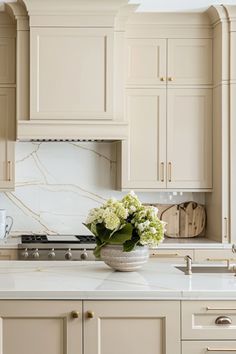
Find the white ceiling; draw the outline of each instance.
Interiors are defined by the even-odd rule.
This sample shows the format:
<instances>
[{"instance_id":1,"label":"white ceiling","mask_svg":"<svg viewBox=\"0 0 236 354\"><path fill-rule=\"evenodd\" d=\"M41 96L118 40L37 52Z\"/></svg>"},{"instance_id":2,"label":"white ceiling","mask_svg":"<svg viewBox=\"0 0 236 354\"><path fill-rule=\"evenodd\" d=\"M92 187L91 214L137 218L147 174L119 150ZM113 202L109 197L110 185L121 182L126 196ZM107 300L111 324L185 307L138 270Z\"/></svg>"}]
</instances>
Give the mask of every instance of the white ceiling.
<instances>
[{"instance_id":1,"label":"white ceiling","mask_svg":"<svg viewBox=\"0 0 236 354\"><path fill-rule=\"evenodd\" d=\"M130 3L139 4L140 2L140 8L139 6L138 11L153 11L166 12L189 11L193 11L200 12L205 10L212 5L225 3L226 4L231 4L236 5L236 0L225 0L225 2L221 0L130 0Z\"/></svg>"}]
</instances>

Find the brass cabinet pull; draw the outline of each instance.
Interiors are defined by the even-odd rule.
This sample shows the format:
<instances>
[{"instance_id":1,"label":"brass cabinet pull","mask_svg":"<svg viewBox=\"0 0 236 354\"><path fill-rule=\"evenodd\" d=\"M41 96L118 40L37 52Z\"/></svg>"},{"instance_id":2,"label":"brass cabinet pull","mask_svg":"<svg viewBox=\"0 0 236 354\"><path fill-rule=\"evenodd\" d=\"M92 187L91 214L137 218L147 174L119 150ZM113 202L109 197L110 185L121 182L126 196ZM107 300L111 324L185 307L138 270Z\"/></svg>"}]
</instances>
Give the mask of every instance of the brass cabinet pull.
<instances>
[{"instance_id":1,"label":"brass cabinet pull","mask_svg":"<svg viewBox=\"0 0 236 354\"><path fill-rule=\"evenodd\" d=\"M227 239L228 237L228 221L227 217L224 217L224 238Z\"/></svg>"},{"instance_id":2,"label":"brass cabinet pull","mask_svg":"<svg viewBox=\"0 0 236 354\"><path fill-rule=\"evenodd\" d=\"M87 318L91 319L94 318L95 315L93 311L87 311Z\"/></svg>"},{"instance_id":3,"label":"brass cabinet pull","mask_svg":"<svg viewBox=\"0 0 236 354\"><path fill-rule=\"evenodd\" d=\"M164 254L160 254L156 253L158 254L151 254L150 257L153 258L172 258L181 257L182 259L182 256L181 256L177 253Z\"/></svg>"},{"instance_id":4,"label":"brass cabinet pull","mask_svg":"<svg viewBox=\"0 0 236 354\"><path fill-rule=\"evenodd\" d=\"M161 182L164 182L164 162L161 162L160 166L161 164Z\"/></svg>"},{"instance_id":5,"label":"brass cabinet pull","mask_svg":"<svg viewBox=\"0 0 236 354\"><path fill-rule=\"evenodd\" d=\"M165 81L165 77L160 77L160 81L164 82Z\"/></svg>"},{"instance_id":6,"label":"brass cabinet pull","mask_svg":"<svg viewBox=\"0 0 236 354\"><path fill-rule=\"evenodd\" d=\"M220 316L216 318L215 323L217 325L228 325L232 324L232 319L230 317L226 316Z\"/></svg>"},{"instance_id":7,"label":"brass cabinet pull","mask_svg":"<svg viewBox=\"0 0 236 354\"><path fill-rule=\"evenodd\" d=\"M216 311L214 310L219 311L224 311L227 310L225 311L234 310L236 311L236 307L232 308L233 307L215 307L207 306L206 309L208 311Z\"/></svg>"},{"instance_id":8,"label":"brass cabinet pull","mask_svg":"<svg viewBox=\"0 0 236 354\"><path fill-rule=\"evenodd\" d=\"M12 162L11 161L7 161L7 180L10 181L12 180L12 172L11 174L12 170Z\"/></svg>"},{"instance_id":9,"label":"brass cabinet pull","mask_svg":"<svg viewBox=\"0 0 236 354\"><path fill-rule=\"evenodd\" d=\"M205 349L209 352L226 352L224 351L229 352L235 352L236 350L236 348L212 348L208 347Z\"/></svg>"},{"instance_id":10,"label":"brass cabinet pull","mask_svg":"<svg viewBox=\"0 0 236 354\"><path fill-rule=\"evenodd\" d=\"M79 318L80 313L77 311L72 311L71 313L71 317L74 319Z\"/></svg>"},{"instance_id":11,"label":"brass cabinet pull","mask_svg":"<svg viewBox=\"0 0 236 354\"><path fill-rule=\"evenodd\" d=\"M168 81L172 81L170 82L174 81L174 78L173 77L168 77Z\"/></svg>"},{"instance_id":12,"label":"brass cabinet pull","mask_svg":"<svg viewBox=\"0 0 236 354\"><path fill-rule=\"evenodd\" d=\"M172 178L172 164L170 161L168 164L168 181L171 182Z\"/></svg>"}]
</instances>

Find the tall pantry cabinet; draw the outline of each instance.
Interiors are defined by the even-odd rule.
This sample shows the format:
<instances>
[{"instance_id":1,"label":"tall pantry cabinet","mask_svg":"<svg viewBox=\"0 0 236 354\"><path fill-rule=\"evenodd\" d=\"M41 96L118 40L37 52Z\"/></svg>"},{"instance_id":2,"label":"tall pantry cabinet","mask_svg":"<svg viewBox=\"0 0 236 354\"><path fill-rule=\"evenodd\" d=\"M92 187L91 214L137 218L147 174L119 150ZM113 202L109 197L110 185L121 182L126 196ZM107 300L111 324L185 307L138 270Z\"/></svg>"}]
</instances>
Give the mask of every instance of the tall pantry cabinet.
<instances>
[{"instance_id":1,"label":"tall pantry cabinet","mask_svg":"<svg viewBox=\"0 0 236 354\"><path fill-rule=\"evenodd\" d=\"M121 187L125 189L156 190L154 189L212 190L212 44L211 31L205 28L210 24L207 16L196 14L169 14L167 19L166 14L134 14L129 20L126 33L126 116L129 123L129 140L122 143L122 172Z\"/></svg>"},{"instance_id":2,"label":"tall pantry cabinet","mask_svg":"<svg viewBox=\"0 0 236 354\"><path fill-rule=\"evenodd\" d=\"M14 189L14 152L15 130L15 86L16 82L15 67L15 40L16 34L15 25L11 18L6 13L2 12L0 14L0 91L0 190L9 190Z\"/></svg>"}]
</instances>

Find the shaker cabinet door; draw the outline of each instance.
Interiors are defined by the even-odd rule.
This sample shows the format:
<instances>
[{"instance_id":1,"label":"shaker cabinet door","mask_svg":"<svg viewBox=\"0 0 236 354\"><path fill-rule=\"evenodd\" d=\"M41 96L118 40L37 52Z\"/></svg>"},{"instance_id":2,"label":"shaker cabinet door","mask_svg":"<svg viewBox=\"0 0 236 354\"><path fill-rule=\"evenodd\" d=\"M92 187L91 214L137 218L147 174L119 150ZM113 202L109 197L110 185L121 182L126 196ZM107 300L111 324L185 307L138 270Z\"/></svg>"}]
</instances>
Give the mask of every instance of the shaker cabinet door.
<instances>
[{"instance_id":1,"label":"shaker cabinet door","mask_svg":"<svg viewBox=\"0 0 236 354\"><path fill-rule=\"evenodd\" d=\"M168 89L168 96L167 131L167 188L192 189L212 189L212 96L211 89Z\"/></svg>"},{"instance_id":2,"label":"shaker cabinet door","mask_svg":"<svg viewBox=\"0 0 236 354\"><path fill-rule=\"evenodd\" d=\"M0 332L1 354L82 354L82 302L78 301L6 301L0 301L0 319L1 321ZM73 318L71 312L75 310L81 313L78 318Z\"/></svg>"},{"instance_id":3,"label":"shaker cabinet door","mask_svg":"<svg viewBox=\"0 0 236 354\"><path fill-rule=\"evenodd\" d=\"M5 190L14 189L14 158L15 124L15 88L0 88L0 191Z\"/></svg>"},{"instance_id":4,"label":"shaker cabinet door","mask_svg":"<svg viewBox=\"0 0 236 354\"><path fill-rule=\"evenodd\" d=\"M156 188L165 188L166 136L166 89L128 89L127 92L126 112L129 123L129 140L122 142L122 189L128 189L133 188L137 189Z\"/></svg>"},{"instance_id":5,"label":"shaker cabinet door","mask_svg":"<svg viewBox=\"0 0 236 354\"><path fill-rule=\"evenodd\" d=\"M113 70L112 66L113 40L112 29L105 28L32 28L30 36L31 59L30 76L31 80L30 87L30 115L31 119L58 119L65 120L112 119L112 84Z\"/></svg>"},{"instance_id":6,"label":"shaker cabinet door","mask_svg":"<svg viewBox=\"0 0 236 354\"><path fill-rule=\"evenodd\" d=\"M212 84L212 39L168 39L168 85L182 84L185 85L208 84Z\"/></svg>"},{"instance_id":7,"label":"shaker cabinet door","mask_svg":"<svg viewBox=\"0 0 236 354\"><path fill-rule=\"evenodd\" d=\"M154 301L84 301L85 318L84 329L84 353L87 354L142 354L146 353L151 354L180 354L180 304L176 301L162 301L158 302Z\"/></svg>"},{"instance_id":8,"label":"shaker cabinet door","mask_svg":"<svg viewBox=\"0 0 236 354\"><path fill-rule=\"evenodd\" d=\"M127 39L127 52L126 83L129 85L149 85L153 86L162 85L166 85L166 39L142 39L137 38L133 39Z\"/></svg>"}]
</instances>

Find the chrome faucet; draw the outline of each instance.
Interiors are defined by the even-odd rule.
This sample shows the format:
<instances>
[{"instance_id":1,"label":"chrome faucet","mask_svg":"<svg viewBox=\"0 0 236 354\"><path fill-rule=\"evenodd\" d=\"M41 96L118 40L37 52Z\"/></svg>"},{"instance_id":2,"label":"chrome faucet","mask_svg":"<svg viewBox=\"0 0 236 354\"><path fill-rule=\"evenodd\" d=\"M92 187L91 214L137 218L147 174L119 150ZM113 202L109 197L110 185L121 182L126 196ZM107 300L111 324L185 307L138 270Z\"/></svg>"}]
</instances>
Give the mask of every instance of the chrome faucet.
<instances>
[{"instance_id":1,"label":"chrome faucet","mask_svg":"<svg viewBox=\"0 0 236 354\"><path fill-rule=\"evenodd\" d=\"M192 275L192 258L188 255L184 257L184 258L186 262L186 266L185 275Z\"/></svg>"}]
</instances>

